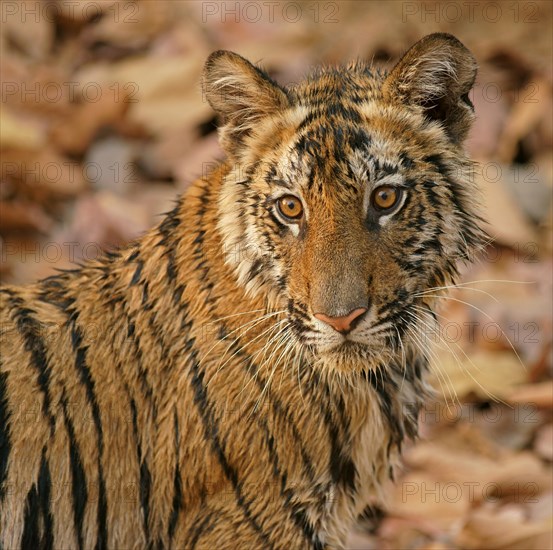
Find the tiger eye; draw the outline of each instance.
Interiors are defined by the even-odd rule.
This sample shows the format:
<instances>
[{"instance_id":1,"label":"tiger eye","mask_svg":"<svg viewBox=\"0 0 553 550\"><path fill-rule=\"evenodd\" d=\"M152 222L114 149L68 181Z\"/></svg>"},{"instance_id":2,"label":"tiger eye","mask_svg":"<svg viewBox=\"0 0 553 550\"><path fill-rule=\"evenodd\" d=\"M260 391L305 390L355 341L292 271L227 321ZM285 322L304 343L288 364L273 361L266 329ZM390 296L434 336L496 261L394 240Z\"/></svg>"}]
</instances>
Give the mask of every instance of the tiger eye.
<instances>
[{"instance_id":1,"label":"tiger eye","mask_svg":"<svg viewBox=\"0 0 553 550\"><path fill-rule=\"evenodd\" d=\"M383 186L376 188L372 195L372 203L375 208L379 210L389 210L398 203L399 197L399 193L397 189L391 186Z\"/></svg>"},{"instance_id":2,"label":"tiger eye","mask_svg":"<svg viewBox=\"0 0 553 550\"><path fill-rule=\"evenodd\" d=\"M280 213L286 218L293 220L297 220L301 218L303 214L303 207L301 201L296 197L290 195L286 195L278 199L277 203L277 207Z\"/></svg>"}]
</instances>

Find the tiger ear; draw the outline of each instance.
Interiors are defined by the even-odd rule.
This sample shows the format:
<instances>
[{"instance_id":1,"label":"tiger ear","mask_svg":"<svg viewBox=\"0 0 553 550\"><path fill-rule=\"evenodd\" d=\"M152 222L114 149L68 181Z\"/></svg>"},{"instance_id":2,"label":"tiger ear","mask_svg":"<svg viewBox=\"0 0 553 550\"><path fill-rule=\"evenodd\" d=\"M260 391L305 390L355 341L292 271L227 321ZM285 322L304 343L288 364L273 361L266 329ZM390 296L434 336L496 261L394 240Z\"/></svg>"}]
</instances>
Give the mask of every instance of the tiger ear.
<instances>
[{"instance_id":1,"label":"tiger ear","mask_svg":"<svg viewBox=\"0 0 553 550\"><path fill-rule=\"evenodd\" d=\"M263 71L236 53L220 50L211 54L206 62L203 75L203 88L205 96L212 107L222 119L223 125L220 130L220 138L222 147L232 156L242 144L245 138L252 130L260 120L289 106L289 100L284 90L280 87Z\"/></svg>"},{"instance_id":2,"label":"tiger ear","mask_svg":"<svg viewBox=\"0 0 553 550\"><path fill-rule=\"evenodd\" d=\"M460 143L464 140L474 118L474 108L468 96L476 78L477 64L473 54L458 40L448 33L435 33L426 36L411 47L387 76L383 85L383 96L392 101L422 107L427 118L441 122L452 141Z\"/></svg>"}]
</instances>

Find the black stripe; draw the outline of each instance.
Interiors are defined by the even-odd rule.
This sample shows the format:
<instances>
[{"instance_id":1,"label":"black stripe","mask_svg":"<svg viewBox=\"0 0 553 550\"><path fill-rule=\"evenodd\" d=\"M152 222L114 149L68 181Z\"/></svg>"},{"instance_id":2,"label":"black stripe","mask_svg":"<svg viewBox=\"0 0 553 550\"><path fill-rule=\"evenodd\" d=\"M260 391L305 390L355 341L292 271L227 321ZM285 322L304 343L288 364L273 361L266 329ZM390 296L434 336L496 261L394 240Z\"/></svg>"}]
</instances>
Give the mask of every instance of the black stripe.
<instances>
[{"instance_id":1,"label":"black stripe","mask_svg":"<svg viewBox=\"0 0 553 550\"><path fill-rule=\"evenodd\" d=\"M103 435L101 419L99 407L94 392L94 382L86 362L87 347L82 345L83 337L76 323L78 316L78 312L74 310L69 321L71 325L71 336L73 349L75 353L75 367L79 375L81 382L85 388L88 402L92 409L92 414L97 434L98 452L98 478L99 490L97 508L98 531L96 547L99 550L107 547L107 503L105 483L103 472L102 459L104 446L103 445Z\"/></svg>"},{"instance_id":2,"label":"black stripe","mask_svg":"<svg viewBox=\"0 0 553 550\"><path fill-rule=\"evenodd\" d=\"M38 480L38 496L43 522L43 535L40 547L41 549L48 550L53 548L53 518L50 510L51 494L51 478L48 463L46 457L46 451L44 448L43 452L40 470Z\"/></svg>"},{"instance_id":3,"label":"black stripe","mask_svg":"<svg viewBox=\"0 0 553 550\"><path fill-rule=\"evenodd\" d=\"M174 419L175 445L176 462L175 467L173 502L173 503L168 532L170 540L173 538L177 523L179 513L182 508L182 483L180 471L179 456L179 432L177 415L175 410Z\"/></svg>"},{"instance_id":4,"label":"black stripe","mask_svg":"<svg viewBox=\"0 0 553 550\"><path fill-rule=\"evenodd\" d=\"M38 296L39 301L53 305L65 313L67 313L67 309L73 304L73 300L65 296L65 285L68 281L65 274L52 276L40 282L42 290Z\"/></svg>"},{"instance_id":5,"label":"black stripe","mask_svg":"<svg viewBox=\"0 0 553 550\"><path fill-rule=\"evenodd\" d=\"M25 507L24 526L21 544L21 549L43 549L47 550L53 548L53 519L50 511L51 489L51 479L45 453L45 449L43 449L41 463L39 471L38 482L33 484L27 495ZM41 532L40 517L42 514L42 535Z\"/></svg>"},{"instance_id":6,"label":"black stripe","mask_svg":"<svg viewBox=\"0 0 553 550\"><path fill-rule=\"evenodd\" d=\"M121 320L127 322L127 330L126 335L132 345L134 352L133 362L136 366L138 374L138 379L144 400L152 405L154 416L156 415L156 409L153 397L153 390L149 382L146 371L144 367L143 355L139 343L135 337L136 331L136 327L127 310L127 301L117 294L112 294L112 301L120 306ZM147 283L143 281L143 290L147 288ZM143 308L147 310L151 309L151 306L147 305ZM116 363L120 370L120 363L116 362ZM126 392L130 395L128 388Z\"/></svg>"},{"instance_id":7,"label":"black stripe","mask_svg":"<svg viewBox=\"0 0 553 550\"><path fill-rule=\"evenodd\" d=\"M295 502L295 495L293 489L287 486L287 473L281 469L273 435L270 432L266 422L262 420L259 422L263 431L269 454L269 458L271 462L273 476L276 480L280 480L280 491L281 497L285 497L284 503L284 508L289 510L291 507L290 515L294 523L302 532L304 537L314 548L322 550L323 545L309 519L305 506Z\"/></svg>"},{"instance_id":8,"label":"black stripe","mask_svg":"<svg viewBox=\"0 0 553 550\"><path fill-rule=\"evenodd\" d=\"M344 454L349 437L348 432L348 425L344 409L343 401L340 400L334 407L340 413L341 426L345 433L341 436L340 431L337 425L334 421L332 410L327 405L332 402L333 396L327 383L323 381L318 372L312 369L306 385L311 390L309 393L313 401L315 406L318 406L328 430L331 448L329 466L332 479L335 484L342 486L353 494L356 489L357 468L349 455ZM318 393L322 388L325 393L325 399L317 398ZM302 373L307 369L301 369Z\"/></svg>"},{"instance_id":9,"label":"black stripe","mask_svg":"<svg viewBox=\"0 0 553 550\"><path fill-rule=\"evenodd\" d=\"M137 448L137 456L140 467L140 500L143 513L144 532L147 540L149 531L148 527L149 519L149 499L151 487L151 476L145 457L142 456L142 451L138 427L137 410L135 401L131 398L130 402L134 435Z\"/></svg>"},{"instance_id":10,"label":"black stripe","mask_svg":"<svg viewBox=\"0 0 553 550\"><path fill-rule=\"evenodd\" d=\"M300 134L304 129L316 120L321 116L319 112L315 111L310 111L302 121L297 127L296 130L296 134Z\"/></svg>"},{"instance_id":11,"label":"black stripe","mask_svg":"<svg viewBox=\"0 0 553 550\"><path fill-rule=\"evenodd\" d=\"M352 127L354 128L350 128L347 138L347 142L350 149L363 151L367 149L370 144L371 144L372 140L371 136L362 128Z\"/></svg>"},{"instance_id":12,"label":"black stripe","mask_svg":"<svg viewBox=\"0 0 553 550\"><path fill-rule=\"evenodd\" d=\"M14 315L17 327L24 341L25 350L31 354L31 363L39 375L37 379L43 396L43 408L45 416L49 419L51 435L54 433L55 425L55 420L50 408L51 401L49 388L51 368L48 363L46 352L43 342L40 336L41 332L41 323L30 315L36 313L29 308L25 307L22 299L13 295L10 300L14 310Z\"/></svg>"},{"instance_id":13,"label":"black stripe","mask_svg":"<svg viewBox=\"0 0 553 550\"><path fill-rule=\"evenodd\" d=\"M179 511L182 507L182 485L180 471L178 463L175 467L174 482L174 488L172 508L169 524L168 535L172 541L177 524Z\"/></svg>"},{"instance_id":14,"label":"black stripe","mask_svg":"<svg viewBox=\"0 0 553 550\"><path fill-rule=\"evenodd\" d=\"M283 405L273 396L268 395L267 398L271 403L277 414L291 427L300 447L300 451L306 473L315 490L324 492L324 488L315 483L315 474L310 460L305 450L297 427L291 419L289 411L284 411ZM246 365L247 372L252 375L259 388L269 392L265 387L265 382L259 375L251 357L242 350L242 343L237 339L232 342L231 353L236 352L238 359L244 359L241 363ZM170 521L169 536L173 536L177 520L177 515L181 508L182 492L180 474L180 469L176 468L175 474L173 510ZM316 539L314 532L303 510L296 507L291 511L290 516L310 540ZM183 335L190 332L191 321L187 320L187 309L189 305L185 302L180 302L179 309L183 319L182 330ZM194 340L190 339L184 343L183 349L187 355L191 353L195 358ZM248 519L249 507L244 498L239 494L245 514ZM233 483L235 490L240 493L240 485L236 478ZM289 501L292 497L293 493L287 490L286 497ZM223 468L232 482L233 474ZM154 323L151 329L156 333L160 333ZM224 334L226 334L224 323L219 323ZM206 406L202 406L202 412L206 412ZM222 446L216 451L222 453ZM178 430L177 424L174 431Z\"/></svg>"},{"instance_id":15,"label":"black stripe","mask_svg":"<svg viewBox=\"0 0 553 550\"><path fill-rule=\"evenodd\" d=\"M73 350L75 354L74 366L85 389L88 403L92 410L92 414L97 434L98 458L98 489L97 518L98 524L96 548L102 549L107 547L107 505L106 490L102 464L103 446L103 434L99 408L94 393L94 383L86 362L87 347L82 345L83 339L80 329L77 325L78 317L78 311L74 308L75 299L67 294L67 290L63 286L63 282L53 279L49 282L56 284L49 284L41 295L41 299L55 306L68 316L66 324L70 332Z\"/></svg>"},{"instance_id":16,"label":"black stripe","mask_svg":"<svg viewBox=\"0 0 553 550\"><path fill-rule=\"evenodd\" d=\"M265 547L274 548L268 536L263 530L257 519L253 515L248 502L245 498L242 491L242 485L239 479L237 471L229 464L226 456L219 436L220 430L207 395L207 389L203 381L204 374L200 369L196 350L193 349L191 355L191 374L192 372L191 383L194 394L194 401L201 416L206 441L210 442L213 450L227 479L231 482L233 488L236 495L236 500L245 517L254 530L259 536ZM190 347L194 344L191 340Z\"/></svg>"},{"instance_id":17,"label":"black stripe","mask_svg":"<svg viewBox=\"0 0 553 550\"><path fill-rule=\"evenodd\" d=\"M198 541L207 529L207 532L211 531L215 525L217 521L217 517L214 517L214 512L209 512L203 519L196 527L192 535L189 540L189 550L194 550Z\"/></svg>"},{"instance_id":18,"label":"black stripe","mask_svg":"<svg viewBox=\"0 0 553 550\"><path fill-rule=\"evenodd\" d=\"M267 380L263 378L251 356L244 351L244 345L240 339L236 337L231 343L229 347L229 355L236 357L245 368L247 373L258 387L260 391L265 392L266 399L271 405L274 410L276 415L282 419L292 431L295 441L299 447L303 462L304 471L314 487L316 482L314 469L311 460L306 451L302 437L296 423L293 421L290 409L276 396L272 392L271 388L267 386ZM230 332L223 322L218 322L223 332L223 337Z\"/></svg>"},{"instance_id":19,"label":"black stripe","mask_svg":"<svg viewBox=\"0 0 553 550\"><path fill-rule=\"evenodd\" d=\"M277 227L280 235L284 234L284 230L289 230L289 227L280 220L274 213L272 209L268 211L268 213L270 218L274 223Z\"/></svg>"},{"instance_id":20,"label":"black stripe","mask_svg":"<svg viewBox=\"0 0 553 550\"><path fill-rule=\"evenodd\" d=\"M167 264L166 271L167 277L170 282L174 281L176 277L176 248L173 241L180 221L178 216L179 214L180 205L178 202L174 209L168 213L164 219L158 227L159 234L163 237L157 244L165 248L165 254L167 257Z\"/></svg>"},{"instance_id":21,"label":"black stripe","mask_svg":"<svg viewBox=\"0 0 553 550\"><path fill-rule=\"evenodd\" d=\"M81 457L76 439L73 425L71 419L68 417L66 395L64 390L61 401L65 424L68 435L69 443L70 462L72 475L72 485L73 513L79 549L83 549L83 524L84 514L88 497L87 483Z\"/></svg>"},{"instance_id":22,"label":"black stripe","mask_svg":"<svg viewBox=\"0 0 553 550\"><path fill-rule=\"evenodd\" d=\"M412 168L414 166L414 162L407 152L403 151L402 151L399 156L400 162L402 166L408 170Z\"/></svg>"},{"instance_id":23,"label":"black stripe","mask_svg":"<svg viewBox=\"0 0 553 550\"><path fill-rule=\"evenodd\" d=\"M368 372L368 379L371 386L375 392L379 397L379 404L382 413L388 422L393 438L398 445L400 445L404 437L403 425L395 414L393 408L391 394L397 393L397 388L394 388L392 379L383 370L380 374L372 370Z\"/></svg>"},{"instance_id":24,"label":"black stripe","mask_svg":"<svg viewBox=\"0 0 553 550\"><path fill-rule=\"evenodd\" d=\"M7 372L0 372L0 502L4 497L6 488L5 483L8 473L8 461L11 449L10 434L10 427L9 420L11 415L8 409L7 386Z\"/></svg>"},{"instance_id":25,"label":"black stripe","mask_svg":"<svg viewBox=\"0 0 553 550\"><path fill-rule=\"evenodd\" d=\"M140 260L137 261L137 266L134 273L129 286L132 286L138 283L140 279L143 267L143 262ZM139 251L137 249L134 254L138 255Z\"/></svg>"},{"instance_id":26,"label":"black stripe","mask_svg":"<svg viewBox=\"0 0 553 550\"><path fill-rule=\"evenodd\" d=\"M210 200L212 186L205 184L202 188L202 193L199 198L200 202L200 206L195 214L195 226L197 227L196 236L193 242L195 245L193 252L193 257L196 262L196 268L197 276L196 278L199 283L201 291L207 294L204 300L206 305L214 302L213 290L214 285L210 278L209 265L205 258L209 257L204 248L204 243L206 232L203 228L204 226L204 220ZM241 250L237 250L236 253L241 253Z\"/></svg>"},{"instance_id":27,"label":"black stripe","mask_svg":"<svg viewBox=\"0 0 553 550\"><path fill-rule=\"evenodd\" d=\"M148 380L147 373L144 367L143 357L139 343L135 337L136 333L136 327L134 322L127 310L128 302L125 296L111 291L111 301L114 306L118 305L120 308L118 319L127 324L126 336L132 345L134 352L134 357L132 362L136 365L138 373L138 379L145 401L151 404L154 409L154 417L155 415L155 406L153 402L153 390ZM142 304L145 310L152 309L149 305L144 303L144 299L147 299L148 289L148 282L138 280L135 284L140 283L142 287ZM132 254L136 261L140 252L138 249ZM125 388L130 399L130 392L127 386ZM143 261L138 258L138 264L143 265ZM118 369L121 369L119 362L116 362ZM124 374L121 370L121 376L124 377Z\"/></svg>"},{"instance_id":28,"label":"black stripe","mask_svg":"<svg viewBox=\"0 0 553 550\"><path fill-rule=\"evenodd\" d=\"M25 507L24 526L21 543L22 550L32 549L36 549L40 548L39 517L39 513L40 507L37 487L34 483L27 494Z\"/></svg>"},{"instance_id":29,"label":"black stripe","mask_svg":"<svg viewBox=\"0 0 553 550\"><path fill-rule=\"evenodd\" d=\"M462 218L467 213L461 201L462 197L462 191L460 188L458 183L451 178L451 169L446 164L446 162L440 154L435 154L433 155L429 155L423 158L424 161L432 165L439 174L443 176L449 188L451 200L452 200L456 209L452 213Z\"/></svg>"},{"instance_id":30,"label":"black stripe","mask_svg":"<svg viewBox=\"0 0 553 550\"><path fill-rule=\"evenodd\" d=\"M139 254L139 250L138 248L134 250L127 259L127 263L131 263L135 261L137 258Z\"/></svg>"}]
</instances>

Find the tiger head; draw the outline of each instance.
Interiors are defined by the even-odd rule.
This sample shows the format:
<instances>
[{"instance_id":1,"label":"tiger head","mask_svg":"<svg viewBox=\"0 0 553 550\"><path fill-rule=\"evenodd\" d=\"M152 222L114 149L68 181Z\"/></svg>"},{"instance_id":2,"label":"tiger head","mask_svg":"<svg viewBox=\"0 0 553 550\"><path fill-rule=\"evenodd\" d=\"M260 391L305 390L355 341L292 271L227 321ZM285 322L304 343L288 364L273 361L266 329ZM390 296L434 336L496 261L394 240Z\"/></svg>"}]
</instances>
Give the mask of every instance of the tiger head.
<instances>
[{"instance_id":1,"label":"tiger head","mask_svg":"<svg viewBox=\"0 0 553 550\"><path fill-rule=\"evenodd\" d=\"M209 56L203 76L206 98L221 117L220 139L229 161L219 201L219 229L223 237L226 261L233 266L240 284L253 294L264 294L273 306L287 309L289 327L299 343L311 351L321 364L341 372L378 367L411 341L414 328L421 329L421 312L430 304L431 289L445 285L455 276L458 260L467 260L482 241L470 163L461 148L475 114L468 95L476 76L476 61L470 52L450 34L431 34L414 45L388 74L359 61L346 67L319 69L300 84L282 88L264 72L233 52L219 51Z\"/></svg>"}]
</instances>

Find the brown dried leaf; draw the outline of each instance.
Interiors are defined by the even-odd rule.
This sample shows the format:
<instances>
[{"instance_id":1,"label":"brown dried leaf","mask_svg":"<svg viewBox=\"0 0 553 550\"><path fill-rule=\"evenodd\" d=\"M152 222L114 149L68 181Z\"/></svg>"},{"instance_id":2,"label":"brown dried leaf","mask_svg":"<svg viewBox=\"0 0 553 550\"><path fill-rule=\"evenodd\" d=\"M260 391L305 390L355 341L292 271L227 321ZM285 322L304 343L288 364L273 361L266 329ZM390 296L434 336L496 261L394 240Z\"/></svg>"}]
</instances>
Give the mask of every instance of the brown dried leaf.
<instances>
[{"instance_id":1,"label":"brown dried leaf","mask_svg":"<svg viewBox=\"0 0 553 550\"><path fill-rule=\"evenodd\" d=\"M502 498L514 499L521 503L530 502L544 492L551 490L552 480L548 471L537 457L529 452L514 453L502 452L498 457L493 459L468 451L453 450L440 441L418 445L410 450L406 457L406 462L413 468L431 478L431 485L406 485L404 480L399 487L402 494L414 493L418 497L436 494L435 498L441 502L468 497L471 504L483 501L494 502Z\"/></svg>"},{"instance_id":2,"label":"brown dried leaf","mask_svg":"<svg viewBox=\"0 0 553 550\"><path fill-rule=\"evenodd\" d=\"M37 150L44 145L46 138L46 134L45 129L32 118L18 115L6 106L0 104L0 146L2 149L7 147L31 150Z\"/></svg>"},{"instance_id":3,"label":"brown dried leaf","mask_svg":"<svg viewBox=\"0 0 553 550\"><path fill-rule=\"evenodd\" d=\"M64 198L76 196L87 187L82 168L78 163L60 155L50 147L46 147L39 152L29 151L18 149L7 149L2 152L2 177L8 180L24 186L22 193L38 200L45 197Z\"/></svg>"},{"instance_id":4,"label":"brown dried leaf","mask_svg":"<svg viewBox=\"0 0 553 550\"><path fill-rule=\"evenodd\" d=\"M83 83L95 82L101 85L112 97L119 92L126 94L129 110L127 117L130 121L142 125L155 135L159 135L176 128L189 128L192 132L197 125L212 117L213 113L207 102L202 97L201 88L199 84L202 67L205 60L195 56L180 55L171 57L163 56L137 56L111 65L99 64L83 69L75 78Z\"/></svg>"},{"instance_id":5,"label":"brown dried leaf","mask_svg":"<svg viewBox=\"0 0 553 550\"><path fill-rule=\"evenodd\" d=\"M418 521L427 522L437 529L452 529L459 525L460 521L468 512L470 508L469 491L463 491L452 483L447 487L436 478L432 473L424 472L414 472L407 475L395 488L395 494L389 512L395 516L414 519Z\"/></svg>"},{"instance_id":6,"label":"brown dried leaf","mask_svg":"<svg viewBox=\"0 0 553 550\"><path fill-rule=\"evenodd\" d=\"M550 82L542 77L528 83L531 87L529 91L522 90L520 93L522 100L517 101L514 105L503 132L498 148L498 154L500 159L504 162L510 162L514 159L518 143L543 121L544 106L551 104L552 91Z\"/></svg>"},{"instance_id":7,"label":"brown dried leaf","mask_svg":"<svg viewBox=\"0 0 553 550\"><path fill-rule=\"evenodd\" d=\"M82 34L81 38L86 46L99 42L131 49L142 47L167 27L172 22L172 2L163 1L151 2L130 2L126 0L119 0L102 7L104 14L93 24L88 26Z\"/></svg>"},{"instance_id":8,"label":"brown dried leaf","mask_svg":"<svg viewBox=\"0 0 553 550\"><path fill-rule=\"evenodd\" d=\"M519 359L512 353L508 352L490 351L482 349L468 354L462 352L455 346L451 346L452 351L439 350L439 361L434 362L434 387L443 394L445 398L450 399L450 390L460 398L475 395L484 400L503 399L510 395L514 388L527 380L527 374Z\"/></svg>"},{"instance_id":9,"label":"brown dried leaf","mask_svg":"<svg viewBox=\"0 0 553 550\"><path fill-rule=\"evenodd\" d=\"M51 51L55 33L54 20L50 13L46 14L42 3L31 0L22 0L18 2L4 3L2 10L2 19L3 31L12 43L32 58L36 60L44 60Z\"/></svg>"},{"instance_id":10,"label":"brown dried leaf","mask_svg":"<svg viewBox=\"0 0 553 550\"><path fill-rule=\"evenodd\" d=\"M512 391L505 394L505 398L511 403L515 404L520 403L532 403L545 408L553 408L553 380L548 380L540 383L522 385L512 389Z\"/></svg>"},{"instance_id":11,"label":"brown dried leaf","mask_svg":"<svg viewBox=\"0 0 553 550\"><path fill-rule=\"evenodd\" d=\"M53 222L49 216L43 211L41 207L35 204L23 201L0 201L0 231L4 232L19 231L36 231L45 233L51 229Z\"/></svg>"},{"instance_id":12,"label":"brown dried leaf","mask_svg":"<svg viewBox=\"0 0 553 550\"><path fill-rule=\"evenodd\" d=\"M500 243L514 247L523 243L536 242L538 238L535 230L523 214L520 208L509 191L509 185L504 182L503 178L516 177L516 173L509 167L496 162L490 163L483 161L476 170L477 183L483 194L483 201L488 233Z\"/></svg>"},{"instance_id":13,"label":"brown dried leaf","mask_svg":"<svg viewBox=\"0 0 553 550\"><path fill-rule=\"evenodd\" d=\"M551 518L537 522L529 522L524 518L524 514L519 507L507 507L498 510L484 508L473 512L457 539L458 544L464 548L478 550L483 549L541 550L551 547L552 534L552 525Z\"/></svg>"},{"instance_id":14,"label":"brown dried leaf","mask_svg":"<svg viewBox=\"0 0 553 550\"><path fill-rule=\"evenodd\" d=\"M553 425L551 423L541 427L537 432L534 444L534 449L538 455L544 459L549 461L553 461Z\"/></svg>"},{"instance_id":15,"label":"brown dried leaf","mask_svg":"<svg viewBox=\"0 0 553 550\"><path fill-rule=\"evenodd\" d=\"M50 137L53 143L60 149L65 152L76 155L83 154L89 146L99 129L103 127L116 124L121 121L128 107L127 98L128 94L126 90L117 91L106 86L94 85L94 95L82 103L73 105L67 114L54 124L50 132Z\"/></svg>"}]
</instances>

